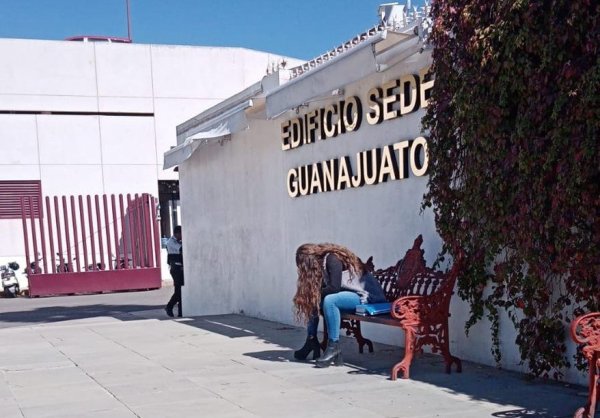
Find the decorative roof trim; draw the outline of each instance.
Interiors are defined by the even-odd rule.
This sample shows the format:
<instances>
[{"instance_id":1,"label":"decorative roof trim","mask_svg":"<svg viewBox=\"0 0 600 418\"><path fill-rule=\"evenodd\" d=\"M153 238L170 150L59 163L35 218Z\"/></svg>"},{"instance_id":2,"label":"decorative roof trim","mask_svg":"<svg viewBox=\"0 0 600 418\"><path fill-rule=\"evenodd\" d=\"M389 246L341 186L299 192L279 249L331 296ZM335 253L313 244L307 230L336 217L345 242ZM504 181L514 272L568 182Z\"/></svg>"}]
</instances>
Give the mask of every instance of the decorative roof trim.
<instances>
[{"instance_id":1,"label":"decorative roof trim","mask_svg":"<svg viewBox=\"0 0 600 418\"><path fill-rule=\"evenodd\" d=\"M427 4L419 8L413 7L412 10L404 10L403 19L400 21L382 22L359 34L333 49L305 63L295 67L289 68L291 80L329 61L334 58L351 50L357 46L366 42L375 36L385 31L401 33L405 33L411 31L421 39L421 41L425 41L431 27L430 6Z\"/></svg>"}]
</instances>

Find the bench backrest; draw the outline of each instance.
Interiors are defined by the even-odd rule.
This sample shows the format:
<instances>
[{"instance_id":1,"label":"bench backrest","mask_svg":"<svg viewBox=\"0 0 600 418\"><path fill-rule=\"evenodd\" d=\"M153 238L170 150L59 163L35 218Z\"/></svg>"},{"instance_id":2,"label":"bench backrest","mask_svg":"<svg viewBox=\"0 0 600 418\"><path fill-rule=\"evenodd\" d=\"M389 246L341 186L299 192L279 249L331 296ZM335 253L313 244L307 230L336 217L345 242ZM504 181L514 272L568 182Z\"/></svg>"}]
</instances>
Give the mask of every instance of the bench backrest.
<instances>
[{"instance_id":1,"label":"bench backrest","mask_svg":"<svg viewBox=\"0 0 600 418\"><path fill-rule=\"evenodd\" d=\"M435 318L439 321L449 316L450 302L454 291L454 287L458 277L464 269L465 260L465 256L462 250L458 249L451 269L447 272L437 271L429 268L424 272L417 273L413 278L410 285L401 292L401 296L423 296L421 306L422 312L427 312L428 318Z\"/></svg>"},{"instance_id":2,"label":"bench backrest","mask_svg":"<svg viewBox=\"0 0 600 418\"><path fill-rule=\"evenodd\" d=\"M423 272L417 272L413 277L409 285L402 289L399 296L424 296L431 295L439 291L447 281L448 275L440 271L436 271L429 268Z\"/></svg>"},{"instance_id":3,"label":"bench backrest","mask_svg":"<svg viewBox=\"0 0 600 418\"><path fill-rule=\"evenodd\" d=\"M420 234L415 240L412 248L408 250L404 258L397 262L397 264L386 269L381 269L373 271L373 275L381 284L385 293L387 301L392 302L401 296L425 296L434 294L438 294L443 299L447 299L448 302L453 291L454 285L462 265L462 255L456 260L451 270L446 273L434 270L426 266L424 256L424 250L421 249L423 239Z\"/></svg>"},{"instance_id":4,"label":"bench backrest","mask_svg":"<svg viewBox=\"0 0 600 418\"><path fill-rule=\"evenodd\" d=\"M415 240L412 248L407 251L403 259L399 260L395 265L384 269L380 269L373 271L373 275L381 284L388 301L392 302L401 296L405 295L406 291L409 289L414 276L418 273L427 271L423 255L425 250L420 249L423 239L420 234Z\"/></svg>"}]
</instances>

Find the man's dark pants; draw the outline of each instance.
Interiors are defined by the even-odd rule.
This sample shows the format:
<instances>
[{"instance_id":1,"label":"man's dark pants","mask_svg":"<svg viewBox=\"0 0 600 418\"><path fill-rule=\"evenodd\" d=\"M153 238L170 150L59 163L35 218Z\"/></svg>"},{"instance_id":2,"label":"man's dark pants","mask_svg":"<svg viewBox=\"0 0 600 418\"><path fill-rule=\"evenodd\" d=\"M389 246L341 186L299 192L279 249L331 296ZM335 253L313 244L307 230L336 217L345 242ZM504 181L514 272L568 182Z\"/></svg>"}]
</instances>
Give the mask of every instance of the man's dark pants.
<instances>
[{"instance_id":1,"label":"man's dark pants","mask_svg":"<svg viewBox=\"0 0 600 418\"><path fill-rule=\"evenodd\" d=\"M171 268L170 273L173 279L174 287L174 292L166 307L167 311L172 311L176 303L178 307L178 316L181 317L182 313L181 288L184 284L183 268L179 267Z\"/></svg>"}]
</instances>

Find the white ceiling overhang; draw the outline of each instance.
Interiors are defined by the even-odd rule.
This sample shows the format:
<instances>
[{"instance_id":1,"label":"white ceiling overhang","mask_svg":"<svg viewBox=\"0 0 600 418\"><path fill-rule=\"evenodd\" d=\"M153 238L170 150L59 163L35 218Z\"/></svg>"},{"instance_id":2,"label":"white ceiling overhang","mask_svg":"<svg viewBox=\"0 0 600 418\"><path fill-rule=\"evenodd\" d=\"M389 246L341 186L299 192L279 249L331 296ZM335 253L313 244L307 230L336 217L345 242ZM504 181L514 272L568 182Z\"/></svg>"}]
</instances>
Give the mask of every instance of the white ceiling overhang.
<instances>
[{"instance_id":1,"label":"white ceiling overhang","mask_svg":"<svg viewBox=\"0 0 600 418\"><path fill-rule=\"evenodd\" d=\"M179 165L192 156L194 152L200 145L211 141L224 139L235 133L245 130L249 127L245 112L249 108L253 105L253 100L247 100L243 102L204 123L199 124L188 130L184 141L164 154L164 162L163 169L167 169Z\"/></svg>"}]
</instances>

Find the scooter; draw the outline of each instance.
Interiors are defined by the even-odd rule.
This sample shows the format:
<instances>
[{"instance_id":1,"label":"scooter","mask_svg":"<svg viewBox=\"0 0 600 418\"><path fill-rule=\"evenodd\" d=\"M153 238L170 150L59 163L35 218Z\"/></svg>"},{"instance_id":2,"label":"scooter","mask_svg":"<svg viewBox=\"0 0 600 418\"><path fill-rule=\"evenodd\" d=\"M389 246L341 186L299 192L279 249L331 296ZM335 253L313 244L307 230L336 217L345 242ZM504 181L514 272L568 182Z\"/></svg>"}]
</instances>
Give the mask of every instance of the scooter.
<instances>
[{"instance_id":1,"label":"scooter","mask_svg":"<svg viewBox=\"0 0 600 418\"><path fill-rule=\"evenodd\" d=\"M12 298L17 297L20 293L20 286L15 273L19 268L19 264L15 262L11 262L6 265L0 266L0 276L2 284L3 292L2 296L6 298Z\"/></svg>"}]
</instances>

